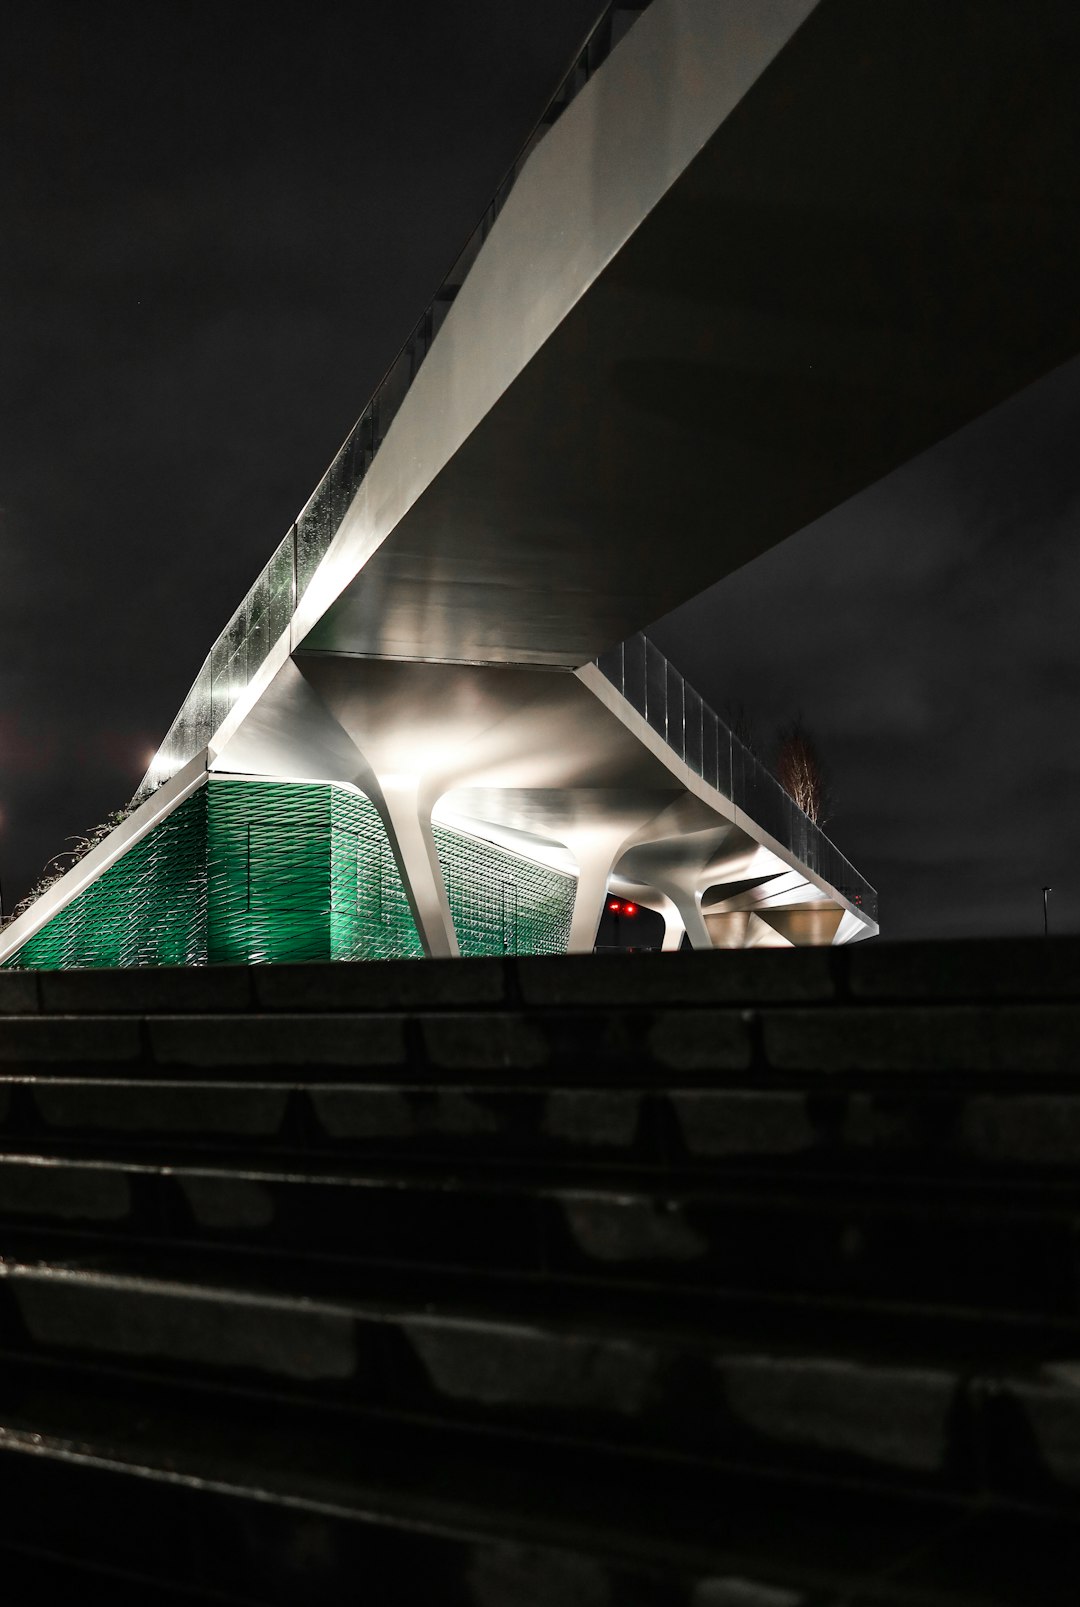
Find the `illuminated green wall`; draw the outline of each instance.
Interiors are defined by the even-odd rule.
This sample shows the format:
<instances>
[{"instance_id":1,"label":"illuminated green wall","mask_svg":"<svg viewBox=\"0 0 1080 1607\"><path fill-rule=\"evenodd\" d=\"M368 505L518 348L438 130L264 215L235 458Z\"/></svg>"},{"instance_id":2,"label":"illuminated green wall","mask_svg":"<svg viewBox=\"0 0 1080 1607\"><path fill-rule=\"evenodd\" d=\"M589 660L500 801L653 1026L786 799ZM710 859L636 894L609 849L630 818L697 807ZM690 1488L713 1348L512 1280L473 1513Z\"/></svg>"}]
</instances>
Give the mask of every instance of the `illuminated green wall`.
<instances>
[{"instance_id":1,"label":"illuminated green wall","mask_svg":"<svg viewBox=\"0 0 1080 1607\"><path fill-rule=\"evenodd\" d=\"M377 959L422 956L422 949L391 847L378 812L368 799L344 788L332 787L330 883L331 958L338 959Z\"/></svg>"},{"instance_id":2,"label":"illuminated green wall","mask_svg":"<svg viewBox=\"0 0 1080 1607\"><path fill-rule=\"evenodd\" d=\"M328 960L332 957L329 916L330 882L326 842L330 828L330 790L327 786L210 780L207 843L208 904L207 945L209 963Z\"/></svg>"},{"instance_id":3,"label":"illuminated green wall","mask_svg":"<svg viewBox=\"0 0 1080 1607\"><path fill-rule=\"evenodd\" d=\"M208 819L208 957L211 963L420 957L422 948L381 819L370 801L349 790L328 784L211 780Z\"/></svg>"},{"instance_id":4,"label":"illuminated green wall","mask_svg":"<svg viewBox=\"0 0 1080 1607\"><path fill-rule=\"evenodd\" d=\"M420 957L422 949L382 821L369 799L329 783L259 782L212 778L49 921L7 964L36 969ZM574 879L471 837L436 826L435 837L462 955L564 952L574 900Z\"/></svg>"},{"instance_id":5,"label":"illuminated green wall","mask_svg":"<svg viewBox=\"0 0 1080 1607\"><path fill-rule=\"evenodd\" d=\"M6 963L33 969L408 957L422 955L422 949L382 823L372 803L349 790L322 783L263 783L213 778L58 913Z\"/></svg>"},{"instance_id":6,"label":"illuminated green wall","mask_svg":"<svg viewBox=\"0 0 1080 1607\"><path fill-rule=\"evenodd\" d=\"M435 825L434 836L461 955L564 953L568 942L576 885L574 878L520 857L491 843Z\"/></svg>"},{"instance_id":7,"label":"illuminated green wall","mask_svg":"<svg viewBox=\"0 0 1080 1607\"><path fill-rule=\"evenodd\" d=\"M206 788L201 788L60 911L8 961L7 965L46 970L97 967L201 964L207 961Z\"/></svg>"}]
</instances>

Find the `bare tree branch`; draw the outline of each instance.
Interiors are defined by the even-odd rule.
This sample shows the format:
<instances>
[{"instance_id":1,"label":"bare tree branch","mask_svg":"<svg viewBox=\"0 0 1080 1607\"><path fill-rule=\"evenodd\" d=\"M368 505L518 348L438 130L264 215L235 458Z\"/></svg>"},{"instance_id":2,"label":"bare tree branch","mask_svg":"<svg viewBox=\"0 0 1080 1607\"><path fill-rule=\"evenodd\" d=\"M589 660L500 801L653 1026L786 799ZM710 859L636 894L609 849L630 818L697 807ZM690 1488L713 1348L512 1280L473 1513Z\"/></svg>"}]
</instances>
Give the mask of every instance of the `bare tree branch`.
<instances>
[{"instance_id":1,"label":"bare tree branch","mask_svg":"<svg viewBox=\"0 0 1080 1607\"><path fill-rule=\"evenodd\" d=\"M779 729L776 774L781 786L810 819L820 826L825 824L831 805L829 790L816 748L807 731L800 711L793 720Z\"/></svg>"}]
</instances>

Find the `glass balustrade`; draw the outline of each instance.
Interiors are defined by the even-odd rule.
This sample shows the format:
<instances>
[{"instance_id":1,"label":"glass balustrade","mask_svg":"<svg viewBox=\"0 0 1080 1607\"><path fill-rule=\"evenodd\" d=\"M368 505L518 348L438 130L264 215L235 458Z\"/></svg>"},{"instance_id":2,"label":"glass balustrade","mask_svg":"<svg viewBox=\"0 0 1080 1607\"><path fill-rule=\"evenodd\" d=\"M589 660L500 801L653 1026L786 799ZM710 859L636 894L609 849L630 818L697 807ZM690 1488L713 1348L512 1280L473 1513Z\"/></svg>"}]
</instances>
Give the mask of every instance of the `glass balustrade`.
<instances>
[{"instance_id":1,"label":"glass balustrade","mask_svg":"<svg viewBox=\"0 0 1080 1607\"><path fill-rule=\"evenodd\" d=\"M142 797L166 780L203 749L243 693L284 631L328 548L481 247L533 150L648 4L650 0L617 0L602 14L433 299L418 322L298 518L211 651L135 796Z\"/></svg>"},{"instance_id":2,"label":"glass balustrade","mask_svg":"<svg viewBox=\"0 0 1080 1607\"><path fill-rule=\"evenodd\" d=\"M737 738L648 637L639 632L595 661L607 679L691 770L726 797L775 840L876 922L878 895L822 831L796 804L765 765Z\"/></svg>"}]
</instances>

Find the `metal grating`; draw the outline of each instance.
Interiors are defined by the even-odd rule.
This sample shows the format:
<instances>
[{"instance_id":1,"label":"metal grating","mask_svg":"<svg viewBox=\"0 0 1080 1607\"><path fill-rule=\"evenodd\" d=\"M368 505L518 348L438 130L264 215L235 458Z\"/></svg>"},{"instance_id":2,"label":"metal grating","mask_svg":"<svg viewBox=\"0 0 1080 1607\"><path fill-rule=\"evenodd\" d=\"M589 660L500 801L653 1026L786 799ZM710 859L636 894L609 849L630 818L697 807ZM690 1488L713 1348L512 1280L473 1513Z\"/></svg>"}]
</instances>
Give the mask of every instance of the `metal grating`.
<instances>
[{"instance_id":1,"label":"metal grating","mask_svg":"<svg viewBox=\"0 0 1080 1607\"><path fill-rule=\"evenodd\" d=\"M462 956L563 953L567 948L576 887L574 878L521 857L485 841L436 825L433 830L444 881Z\"/></svg>"},{"instance_id":2,"label":"metal grating","mask_svg":"<svg viewBox=\"0 0 1080 1607\"><path fill-rule=\"evenodd\" d=\"M201 964L207 961L206 788L199 789L61 910L7 962L8 966L42 970Z\"/></svg>"}]
</instances>

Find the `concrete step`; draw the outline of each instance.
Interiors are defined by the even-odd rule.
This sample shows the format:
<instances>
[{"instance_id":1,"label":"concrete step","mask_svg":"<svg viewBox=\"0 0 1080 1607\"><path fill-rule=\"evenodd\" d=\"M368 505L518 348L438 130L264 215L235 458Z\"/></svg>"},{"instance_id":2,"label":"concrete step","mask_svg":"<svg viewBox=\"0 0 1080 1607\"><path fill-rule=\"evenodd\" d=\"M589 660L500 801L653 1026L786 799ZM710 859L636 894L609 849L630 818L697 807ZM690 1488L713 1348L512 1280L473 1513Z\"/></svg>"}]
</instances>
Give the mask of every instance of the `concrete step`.
<instances>
[{"instance_id":1,"label":"concrete step","mask_svg":"<svg viewBox=\"0 0 1080 1607\"><path fill-rule=\"evenodd\" d=\"M147 972L0 974L0 1542L6 1603L108 1588L112 1600L217 1601L248 1607L357 1600L500 1607L1072 1607L1080 1597L1080 1277L1080 943L867 946L852 951Z\"/></svg>"},{"instance_id":2,"label":"concrete step","mask_svg":"<svg viewBox=\"0 0 1080 1607\"><path fill-rule=\"evenodd\" d=\"M0 1077L0 1145L60 1154L99 1153L111 1144L148 1156L178 1143L212 1152L239 1146L285 1157L316 1153L484 1164L621 1166L666 1173L871 1174L918 1178L1038 1174L1068 1178L1080 1162L1080 1089L1046 1088L1034 1093L1026 1083L996 1090L790 1088L750 1086L648 1088L558 1085L553 1080L402 1082L210 1078L174 1075L154 1077L37 1075Z\"/></svg>"},{"instance_id":3,"label":"concrete step","mask_svg":"<svg viewBox=\"0 0 1080 1607\"><path fill-rule=\"evenodd\" d=\"M523 1456L534 1443L573 1442L617 1448L629 1458L679 1452L719 1467L753 1467L824 1480L874 1480L935 1493L1073 1507L1080 1480L1080 1373L1073 1363L1080 1327L1034 1336L1029 1327L987 1335L971 1321L932 1327L919 1311L893 1311L890 1324L868 1322L864 1313L789 1307L784 1313L744 1298L708 1315L687 1308L646 1313L640 1302L566 1297L493 1309L480 1288L453 1302L433 1303L423 1280L380 1299L361 1279L313 1280L294 1269L289 1280L258 1281L236 1264L157 1256L150 1271L136 1259L114 1256L89 1264L8 1261L0 1288L0 1351L8 1362L53 1361L96 1388L98 1378L125 1374L147 1389L164 1382L197 1383L220 1394L309 1401L315 1408L353 1413L360 1434L370 1416L439 1423L452 1433L469 1426L520 1440Z\"/></svg>"},{"instance_id":4,"label":"concrete step","mask_svg":"<svg viewBox=\"0 0 1080 1607\"><path fill-rule=\"evenodd\" d=\"M1061 937L1045 942L1009 938L894 944L879 941L831 950L576 956L443 961L38 972L0 971L0 1014L126 1014L219 1013L233 1011L432 1011L518 1007L540 1010L675 1007L867 1004L897 1001L913 1007L936 1002L1080 1001L1080 937Z\"/></svg>"},{"instance_id":5,"label":"concrete step","mask_svg":"<svg viewBox=\"0 0 1080 1607\"><path fill-rule=\"evenodd\" d=\"M242 1079L275 1075L310 1079L421 1082L474 1078L486 1082L517 1076L614 1087L741 1084L748 1078L780 1086L962 1087L976 1077L984 1091L1024 1084L1073 1087L1080 1050L1080 1002L1031 1004L838 1005L824 1008L627 1008L620 1010L462 1010L410 1016L402 1012L223 1013L199 1015L21 1014L2 1017L0 1068L5 1075L45 1074L63 1067L69 1075L155 1078L214 1071Z\"/></svg>"},{"instance_id":6,"label":"concrete step","mask_svg":"<svg viewBox=\"0 0 1080 1607\"><path fill-rule=\"evenodd\" d=\"M414 1607L439 1580L437 1600L452 1607L519 1607L528 1602L583 1607L596 1602L645 1607L793 1603L816 1607L930 1607L1029 1607L1031 1574L1021 1581L1018 1554L1046 1569L1039 1607L1072 1607L1080 1581L1080 1555L1074 1523L1062 1515L1001 1508L990 1523L947 1501L929 1502L899 1492L710 1470L697 1461L669 1457L650 1466L601 1447L510 1446L494 1435L448 1435L423 1423L364 1423L279 1402L270 1421L263 1402L235 1400L208 1413L190 1390L98 1380L92 1393L39 1370L12 1365L0 1383L0 1494L6 1521L30 1545L104 1569L121 1565L133 1576L264 1603L355 1602L358 1581L377 1580L379 1607Z\"/></svg>"},{"instance_id":7,"label":"concrete step","mask_svg":"<svg viewBox=\"0 0 1080 1607\"><path fill-rule=\"evenodd\" d=\"M490 1171L481 1176L440 1167L354 1167L307 1157L302 1169L282 1168L241 1155L220 1156L214 1164L178 1151L155 1160L12 1154L0 1156L0 1230L41 1230L84 1243L129 1241L215 1245L334 1258L347 1263L499 1268L510 1273L576 1278L599 1285L644 1282L658 1287L761 1290L1071 1316L1080 1309L1077 1227L1080 1195L1075 1181L1026 1189L933 1182L898 1189L891 1180L803 1179L786 1186L751 1179L659 1188L632 1174L596 1178Z\"/></svg>"},{"instance_id":8,"label":"concrete step","mask_svg":"<svg viewBox=\"0 0 1080 1607\"><path fill-rule=\"evenodd\" d=\"M0 1299L6 1274L29 1268L59 1276L92 1273L134 1280L158 1279L212 1291L246 1291L259 1298L359 1303L375 1311L423 1310L448 1316L484 1314L517 1322L565 1322L646 1332L676 1330L712 1340L758 1341L783 1347L795 1343L822 1351L841 1342L854 1351L891 1361L956 1359L1008 1369L1025 1356L1058 1362L1077 1352L1080 1322L1076 1317L1021 1310L987 1312L977 1307L783 1290L655 1283L643 1279L597 1280L545 1271L524 1272L483 1262L469 1266L357 1261L236 1246L90 1239L61 1233L5 1230Z\"/></svg>"}]
</instances>

